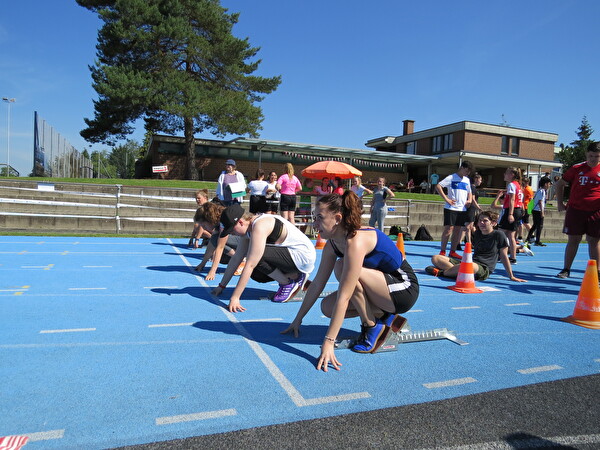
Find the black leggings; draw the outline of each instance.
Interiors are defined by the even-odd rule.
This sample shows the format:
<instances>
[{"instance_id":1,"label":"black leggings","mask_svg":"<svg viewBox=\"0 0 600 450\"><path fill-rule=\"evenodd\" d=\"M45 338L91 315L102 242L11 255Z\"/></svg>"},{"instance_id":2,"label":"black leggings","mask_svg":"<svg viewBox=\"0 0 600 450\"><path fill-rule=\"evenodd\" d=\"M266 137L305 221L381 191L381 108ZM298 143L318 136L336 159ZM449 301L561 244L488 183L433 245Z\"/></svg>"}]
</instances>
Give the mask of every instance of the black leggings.
<instances>
[{"instance_id":1,"label":"black leggings","mask_svg":"<svg viewBox=\"0 0 600 450\"><path fill-rule=\"evenodd\" d=\"M533 236L535 231L535 243L541 243L541 238L544 221L544 217L542 217L540 211L532 210L533 221L533 225L530 230L528 234L527 239L528 240Z\"/></svg>"},{"instance_id":2,"label":"black leggings","mask_svg":"<svg viewBox=\"0 0 600 450\"><path fill-rule=\"evenodd\" d=\"M267 243L263 256L253 271L251 278L260 283L266 283L274 280L268 275L278 269L283 273L290 273L299 271L292 258L288 247L269 245Z\"/></svg>"}]
</instances>

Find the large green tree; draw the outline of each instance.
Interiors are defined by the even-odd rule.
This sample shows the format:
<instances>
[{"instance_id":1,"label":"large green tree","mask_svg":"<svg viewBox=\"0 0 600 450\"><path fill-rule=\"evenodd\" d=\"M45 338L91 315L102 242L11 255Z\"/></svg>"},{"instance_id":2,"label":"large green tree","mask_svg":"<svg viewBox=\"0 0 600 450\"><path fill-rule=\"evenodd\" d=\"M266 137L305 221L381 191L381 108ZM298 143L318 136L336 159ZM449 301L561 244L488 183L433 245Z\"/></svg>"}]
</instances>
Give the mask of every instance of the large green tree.
<instances>
[{"instance_id":1,"label":"large green tree","mask_svg":"<svg viewBox=\"0 0 600 450\"><path fill-rule=\"evenodd\" d=\"M591 137L593 130L588 121L586 116L583 116L582 122L577 131L578 138L569 145L571 146L565 146L561 145L562 148L558 155L558 160L563 164L563 171L576 164L585 160L587 148L590 142L592 142Z\"/></svg>"},{"instance_id":2,"label":"large green tree","mask_svg":"<svg viewBox=\"0 0 600 450\"><path fill-rule=\"evenodd\" d=\"M88 141L112 144L130 134L137 119L144 118L146 131L174 134L183 130L187 160L187 178L195 180L199 178L195 161L194 134L207 131L220 137L230 134L247 135L257 138L263 118L262 109L256 104L277 88L281 81L280 76L264 77L253 75L261 61L256 59L259 48L250 46L248 39L240 39L232 35L233 26L237 23L239 14L230 14L220 4L219 0L77 0L78 4L97 13L104 23L98 33L97 58L95 66L91 67L93 86L99 97L94 103L95 114L93 119L85 119L87 126L80 134Z\"/></svg>"}]
</instances>

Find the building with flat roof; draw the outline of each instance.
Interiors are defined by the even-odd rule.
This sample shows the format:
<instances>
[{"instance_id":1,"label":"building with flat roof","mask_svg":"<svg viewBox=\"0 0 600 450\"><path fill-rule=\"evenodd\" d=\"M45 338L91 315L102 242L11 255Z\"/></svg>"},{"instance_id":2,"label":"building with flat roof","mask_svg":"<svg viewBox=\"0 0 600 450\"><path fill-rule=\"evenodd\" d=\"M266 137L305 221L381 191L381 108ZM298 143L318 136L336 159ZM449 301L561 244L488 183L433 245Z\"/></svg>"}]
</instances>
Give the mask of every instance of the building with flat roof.
<instances>
[{"instance_id":1,"label":"building with flat roof","mask_svg":"<svg viewBox=\"0 0 600 450\"><path fill-rule=\"evenodd\" d=\"M463 160L471 161L483 178L483 185L487 187L504 187L503 174L507 167L515 166L520 168L532 178L532 184L537 187L537 179L546 172L551 172L562 165L554 158L557 152L556 142L558 134L469 121L464 121L420 131L414 131L414 120L404 120L403 125L403 134L399 136L385 136L367 141L366 146L382 151L410 155L437 156L436 161L426 166L418 163L407 166L408 176L413 178L417 184L424 179L429 180L433 172L443 176L454 172Z\"/></svg>"}]
</instances>

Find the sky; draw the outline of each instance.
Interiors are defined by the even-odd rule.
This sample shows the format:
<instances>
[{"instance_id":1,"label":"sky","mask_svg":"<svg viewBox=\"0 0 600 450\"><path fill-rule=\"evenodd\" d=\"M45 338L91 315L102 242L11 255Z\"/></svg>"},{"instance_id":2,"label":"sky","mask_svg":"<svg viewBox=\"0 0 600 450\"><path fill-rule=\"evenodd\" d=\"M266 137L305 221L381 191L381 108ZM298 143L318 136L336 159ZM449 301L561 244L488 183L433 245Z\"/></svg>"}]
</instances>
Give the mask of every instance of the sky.
<instances>
[{"instance_id":1,"label":"sky","mask_svg":"<svg viewBox=\"0 0 600 450\"><path fill-rule=\"evenodd\" d=\"M557 144L573 142L584 115L595 132L591 138L600 139L600 40L597 21L600 16L600 3L596 0L506 0L499 2L475 0L369 0L220 0L223 6L241 15L233 31L236 36L249 39L251 46L261 47L258 56L262 61L255 75L267 76L282 75L282 85L260 103L265 117L259 132L262 139L361 149L370 138L402 135L402 120L414 120L417 131L466 120L559 134ZM102 24L96 15L71 0L1 0L0 5L0 97L15 98L15 103L0 102L0 163L10 162L24 177L30 175L33 164L33 121L34 111L79 151L108 149L107 145L86 143L79 133L85 127L84 118L94 117L93 100L97 99L88 66L95 64L97 33ZM142 142L144 131L140 123L130 138ZM195 137L216 138L208 133Z\"/></svg>"}]
</instances>

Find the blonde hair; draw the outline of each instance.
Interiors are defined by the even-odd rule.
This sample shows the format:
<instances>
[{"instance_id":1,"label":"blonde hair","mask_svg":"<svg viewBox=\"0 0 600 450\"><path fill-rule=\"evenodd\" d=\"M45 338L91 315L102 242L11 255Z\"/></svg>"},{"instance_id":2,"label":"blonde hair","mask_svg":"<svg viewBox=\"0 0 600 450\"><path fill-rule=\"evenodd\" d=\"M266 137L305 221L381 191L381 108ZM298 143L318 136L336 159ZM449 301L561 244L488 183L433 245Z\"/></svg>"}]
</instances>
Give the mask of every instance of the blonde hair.
<instances>
[{"instance_id":1,"label":"blonde hair","mask_svg":"<svg viewBox=\"0 0 600 450\"><path fill-rule=\"evenodd\" d=\"M294 169L292 164L290 163L285 163L284 168L285 173L287 173L288 177L291 178L294 176Z\"/></svg>"}]
</instances>

